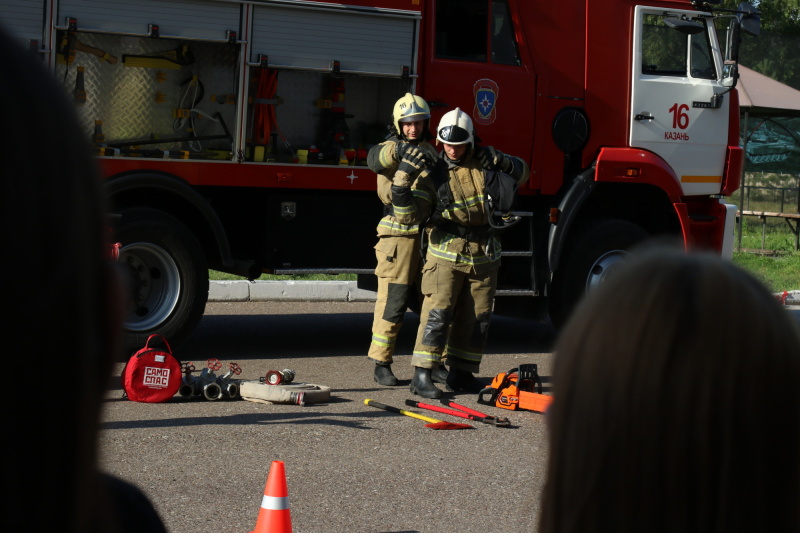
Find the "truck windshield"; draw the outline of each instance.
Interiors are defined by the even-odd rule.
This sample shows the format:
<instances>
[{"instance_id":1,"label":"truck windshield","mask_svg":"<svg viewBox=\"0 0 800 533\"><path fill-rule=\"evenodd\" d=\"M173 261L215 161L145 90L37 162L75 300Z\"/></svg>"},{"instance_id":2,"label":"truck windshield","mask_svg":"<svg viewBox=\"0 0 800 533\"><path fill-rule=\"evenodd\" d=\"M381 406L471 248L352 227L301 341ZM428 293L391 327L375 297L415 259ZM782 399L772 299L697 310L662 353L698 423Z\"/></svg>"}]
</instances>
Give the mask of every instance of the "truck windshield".
<instances>
[{"instance_id":1,"label":"truck windshield","mask_svg":"<svg viewBox=\"0 0 800 533\"><path fill-rule=\"evenodd\" d=\"M704 31L691 35L686 35L666 25L662 15L645 15L642 33L642 74L667 76L690 77L704 79L717 79L717 75L709 36L708 25L705 19L696 19L703 25Z\"/></svg>"}]
</instances>

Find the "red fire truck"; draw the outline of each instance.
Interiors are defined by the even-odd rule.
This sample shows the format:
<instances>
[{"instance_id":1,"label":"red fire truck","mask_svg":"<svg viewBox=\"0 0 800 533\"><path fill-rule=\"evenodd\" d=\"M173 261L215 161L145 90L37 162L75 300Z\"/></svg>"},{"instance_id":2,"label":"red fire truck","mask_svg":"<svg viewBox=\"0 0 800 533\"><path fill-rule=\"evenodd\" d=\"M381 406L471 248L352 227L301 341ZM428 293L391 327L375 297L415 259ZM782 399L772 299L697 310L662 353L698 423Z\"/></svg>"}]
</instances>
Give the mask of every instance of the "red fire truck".
<instances>
[{"instance_id":1,"label":"red fire truck","mask_svg":"<svg viewBox=\"0 0 800 533\"><path fill-rule=\"evenodd\" d=\"M758 34L758 13L747 4L724 11L713 1L610 0L543 2L523 0L113 0L0 0L3 25L40 57L64 83L97 150L121 248L119 261L129 269L132 288L126 324L132 346L157 331L176 343L187 336L203 314L208 294L208 268L252 278L265 273L355 273L367 287L374 267L375 228L383 209L375 194L375 176L365 165L366 150L384 139L394 101L408 91L424 96L432 108L431 128L445 112L459 106L471 114L481 143L527 159L532 172L516 203L524 222L506 232L496 310L528 313L561 323L584 293L599 282L629 248L651 236L677 236L687 248L708 248L730 254L735 209L721 200L737 189L742 168L735 55L741 31Z\"/></svg>"}]
</instances>

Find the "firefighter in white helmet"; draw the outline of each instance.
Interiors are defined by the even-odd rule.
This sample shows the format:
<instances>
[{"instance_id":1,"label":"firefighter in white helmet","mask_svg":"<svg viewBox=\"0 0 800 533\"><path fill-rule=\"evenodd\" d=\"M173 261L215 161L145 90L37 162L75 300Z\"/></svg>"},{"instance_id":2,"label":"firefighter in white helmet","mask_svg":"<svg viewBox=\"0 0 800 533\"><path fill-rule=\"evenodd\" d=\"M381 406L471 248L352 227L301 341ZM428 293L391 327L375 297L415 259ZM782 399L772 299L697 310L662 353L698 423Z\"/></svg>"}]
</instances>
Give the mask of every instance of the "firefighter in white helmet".
<instances>
[{"instance_id":1,"label":"firefighter in white helmet","mask_svg":"<svg viewBox=\"0 0 800 533\"><path fill-rule=\"evenodd\" d=\"M375 247L377 262L375 273L378 279L378 290L368 357L375 362L374 378L380 385L393 386L399 383L391 370L396 339L400 330L409 298L420 298L417 288L420 276L420 237L418 223L404 224L398 221L391 208L391 186L403 153L415 153L420 159L433 163L437 157L436 149L428 142L431 138L429 127L430 111L426 101L418 96L407 93L394 104L389 138L382 143L373 147L368 154L368 165L377 175L377 193L384 206L384 215L377 226L378 242ZM446 376L440 371L435 377L443 383Z\"/></svg>"},{"instance_id":2,"label":"firefighter in white helmet","mask_svg":"<svg viewBox=\"0 0 800 533\"><path fill-rule=\"evenodd\" d=\"M401 159L400 168L421 169L409 172L408 178L398 171L393 181L392 198L395 215L400 223L412 224L427 220L430 229L426 260L423 269L422 290L424 298L412 361L415 371L410 387L412 393L428 398L441 398L442 391L433 384L431 373L446 354L448 371L446 386L451 391L479 392L482 386L475 376L479 369L487 337L500 262L501 246L491 224L490 193L495 194L494 189L487 191L487 184L501 180L511 184L511 194L529 178L529 168L522 159L507 155L491 147L480 147L475 142L472 120L466 113L457 108L443 115L437 130L437 142L443 143L443 149L433 170L426 173L420 163L410 156Z\"/></svg>"}]
</instances>

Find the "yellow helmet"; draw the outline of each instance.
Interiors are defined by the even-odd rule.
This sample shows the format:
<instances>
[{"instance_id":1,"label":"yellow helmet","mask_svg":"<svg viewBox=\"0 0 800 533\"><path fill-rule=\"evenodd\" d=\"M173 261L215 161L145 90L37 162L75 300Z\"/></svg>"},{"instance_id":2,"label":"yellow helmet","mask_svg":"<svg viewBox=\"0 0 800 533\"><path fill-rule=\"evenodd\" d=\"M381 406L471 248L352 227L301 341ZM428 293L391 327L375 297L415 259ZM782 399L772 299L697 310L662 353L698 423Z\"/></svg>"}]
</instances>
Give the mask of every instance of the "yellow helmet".
<instances>
[{"instance_id":1,"label":"yellow helmet","mask_svg":"<svg viewBox=\"0 0 800 533\"><path fill-rule=\"evenodd\" d=\"M422 98L407 92L404 96L397 100L393 109L393 124L399 136L402 136L402 123L430 120L430 109L426 101Z\"/></svg>"}]
</instances>

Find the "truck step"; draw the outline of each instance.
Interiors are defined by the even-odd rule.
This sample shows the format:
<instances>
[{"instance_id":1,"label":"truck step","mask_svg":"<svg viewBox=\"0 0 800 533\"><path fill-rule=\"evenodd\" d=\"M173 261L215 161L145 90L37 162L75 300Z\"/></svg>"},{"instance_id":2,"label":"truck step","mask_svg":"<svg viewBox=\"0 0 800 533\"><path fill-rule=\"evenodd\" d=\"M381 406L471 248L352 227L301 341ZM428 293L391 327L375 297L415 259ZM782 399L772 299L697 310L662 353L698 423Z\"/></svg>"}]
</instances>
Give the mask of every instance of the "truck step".
<instances>
[{"instance_id":1,"label":"truck step","mask_svg":"<svg viewBox=\"0 0 800 533\"><path fill-rule=\"evenodd\" d=\"M539 295L539 291L530 289L498 289L495 294L497 296L516 296L514 297L523 296L531 296L531 297Z\"/></svg>"}]
</instances>

